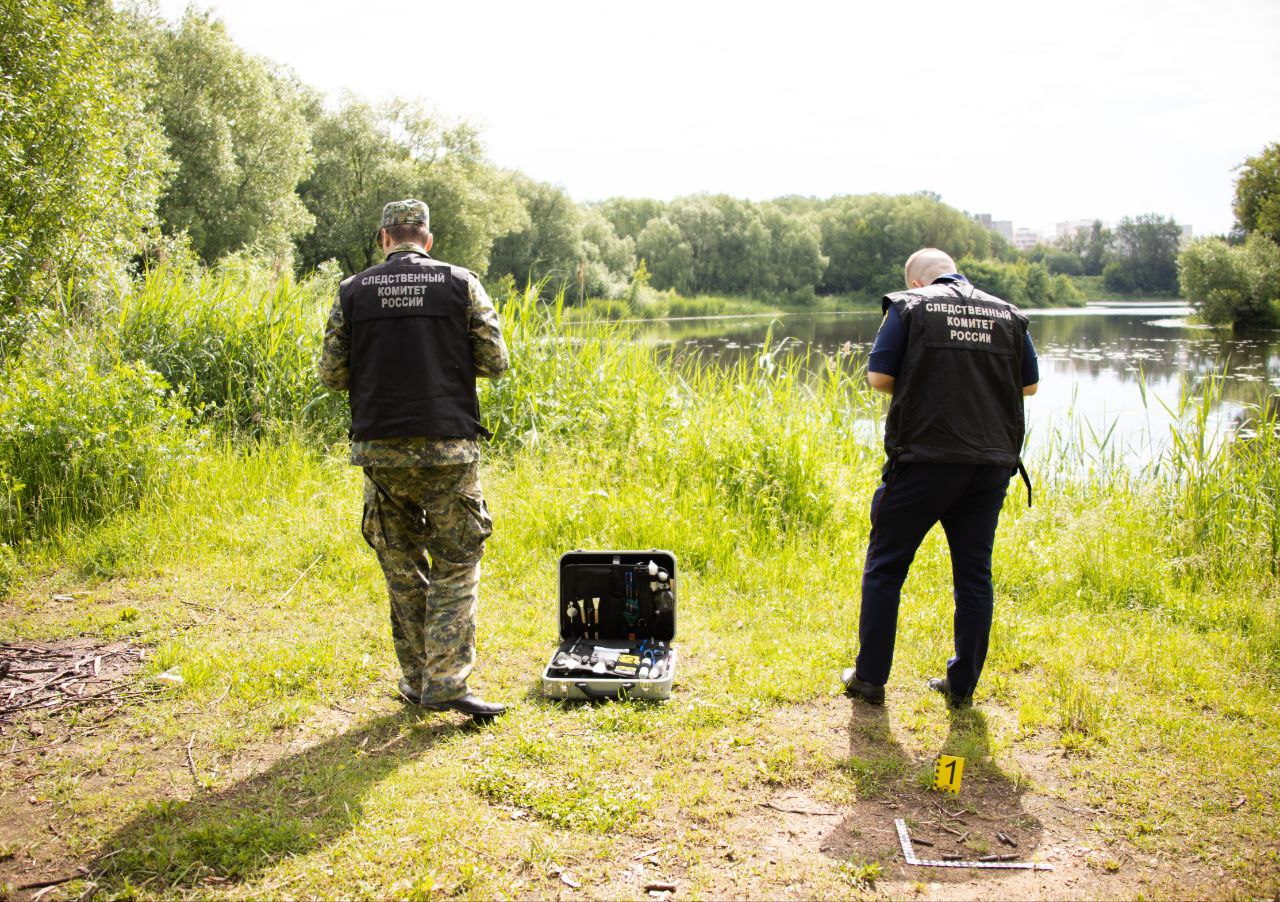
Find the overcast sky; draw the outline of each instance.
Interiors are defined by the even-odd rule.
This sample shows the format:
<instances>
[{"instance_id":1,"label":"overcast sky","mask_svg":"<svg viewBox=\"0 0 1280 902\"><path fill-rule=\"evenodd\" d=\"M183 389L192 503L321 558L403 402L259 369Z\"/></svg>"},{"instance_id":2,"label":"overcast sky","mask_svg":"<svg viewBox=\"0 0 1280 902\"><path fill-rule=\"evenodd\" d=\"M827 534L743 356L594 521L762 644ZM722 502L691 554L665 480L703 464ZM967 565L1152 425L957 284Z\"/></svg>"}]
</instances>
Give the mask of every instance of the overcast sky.
<instances>
[{"instance_id":1,"label":"overcast sky","mask_svg":"<svg viewBox=\"0 0 1280 902\"><path fill-rule=\"evenodd\" d=\"M452 4L335 0L205 0L243 47L287 65L334 100L345 88L373 99L416 96L443 114L476 122L493 161L565 187L579 201L622 195L666 198L693 192L723 192L756 199L792 194L934 191L955 207L1050 231L1055 221L1155 212L1173 216L1202 234L1230 228L1233 166L1280 138L1280 2L1276 0L1162 0L1158 2L829 2L735 3L665 2L461 2ZM180 17L187 0L159 0L165 16Z\"/></svg>"}]
</instances>

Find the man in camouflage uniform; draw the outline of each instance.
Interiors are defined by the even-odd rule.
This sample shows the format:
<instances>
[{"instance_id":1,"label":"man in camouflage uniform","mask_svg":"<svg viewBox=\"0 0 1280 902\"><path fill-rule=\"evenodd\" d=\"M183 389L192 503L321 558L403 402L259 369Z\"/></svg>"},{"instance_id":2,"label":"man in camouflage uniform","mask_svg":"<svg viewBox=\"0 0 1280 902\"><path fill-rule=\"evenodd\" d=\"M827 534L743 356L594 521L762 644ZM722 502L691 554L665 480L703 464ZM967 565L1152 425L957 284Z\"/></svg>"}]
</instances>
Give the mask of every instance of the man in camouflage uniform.
<instances>
[{"instance_id":1,"label":"man in camouflage uniform","mask_svg":"<svg viewBox=\"0 0 1280 902\"><path fill-rule=\"evenodd\" d=\"M474 640L480 558L492 525L478 481L479 439L489 435L480 423L475 377L498 378L509 365L496 309L474 273L429 257L432 242L427 204L411 199L385 205L379 236L387 260L343 281L327 322L319 368L325 386L349 393L352 415L351 463L364 468L363 536L376 552L388 585L394 646L403 673L398 689L407 700L435 710L454 709L479 717L492 717L505 710L470 693L467 683L475 658Z\"/></svg>"}]
</instances>

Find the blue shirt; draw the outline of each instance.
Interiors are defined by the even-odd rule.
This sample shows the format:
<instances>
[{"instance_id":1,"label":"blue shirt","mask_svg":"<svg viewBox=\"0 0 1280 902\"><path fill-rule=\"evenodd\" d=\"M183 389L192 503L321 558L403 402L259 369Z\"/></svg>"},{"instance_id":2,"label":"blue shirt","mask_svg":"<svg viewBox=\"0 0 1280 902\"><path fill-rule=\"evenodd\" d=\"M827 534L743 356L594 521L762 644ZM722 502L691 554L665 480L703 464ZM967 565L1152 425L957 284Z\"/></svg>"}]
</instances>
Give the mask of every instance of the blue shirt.
<instances>
[{"instance_id":1,"label":"blue shirt","mask_svg":"<svg viewBox=\"0 0 1280 902\"><path fill-rule=\"evenodd\" d=\"M881 373L895 378L899 376L907 344L906 330L896 308L890 307L877 333L868 362L868 371ZM1039 382L1038 360L1033 341L1028 330L1024 339L1024 351L1021 368L1023 388ZM967 281L961 274L948 274L934 280L933 284L946 284Z\"/></svg>"}]
</instances>

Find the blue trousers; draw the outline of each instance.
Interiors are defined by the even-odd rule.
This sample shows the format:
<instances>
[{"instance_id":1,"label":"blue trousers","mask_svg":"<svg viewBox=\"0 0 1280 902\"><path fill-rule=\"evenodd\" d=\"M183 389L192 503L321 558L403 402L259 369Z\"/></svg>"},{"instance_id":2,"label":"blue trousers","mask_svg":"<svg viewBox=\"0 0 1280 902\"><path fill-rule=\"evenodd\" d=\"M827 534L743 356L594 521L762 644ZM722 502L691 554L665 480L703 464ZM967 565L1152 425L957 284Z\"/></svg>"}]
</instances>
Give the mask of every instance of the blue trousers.
<instances>
[{"instance_id":1,"label":"blue trousers","mask_svg":"<svg viewBox=\"0 0 1280 902\"><path fill-rule=\"evenodd\" d=\"M950 694L962 698L969 696L976 686L986 658L994 602L991 569L994 535L1011 473L1007 466L922 463L898 463L888 465L872 500L870 539L863 576L856 675L866 682L883 686L889 679L894 649L901 589L917 549L933 525L941 521L950 548L954 590L954 655L946 665Z\"/></svg>"}]
</instances>

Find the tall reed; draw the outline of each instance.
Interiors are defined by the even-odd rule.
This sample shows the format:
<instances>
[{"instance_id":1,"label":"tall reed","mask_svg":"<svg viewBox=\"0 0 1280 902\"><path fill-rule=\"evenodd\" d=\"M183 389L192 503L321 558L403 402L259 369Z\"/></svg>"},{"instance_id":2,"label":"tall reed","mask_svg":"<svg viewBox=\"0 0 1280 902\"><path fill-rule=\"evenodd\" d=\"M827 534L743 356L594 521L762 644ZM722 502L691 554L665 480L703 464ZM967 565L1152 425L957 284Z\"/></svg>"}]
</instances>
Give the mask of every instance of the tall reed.
<instances>
[{"instance_id":1,"label":"tall reed","mask_svg":"<svg viewBox=\"0 0 1280 902\"><path fill-rule=\"evenodd\" d=\"M106 333L98 345L105 353L126 361L139 359L182 392L201 420L241 435L257 436L282 428L297 428L331 440L343 435L342 399L327 391L315 376L323 326L337 287L329 278L315 277L297 283L288 275L264 269L178 271L163 267L147 274L139 283L120 292L102 322Z\"/></svg>"}]
</instances>

